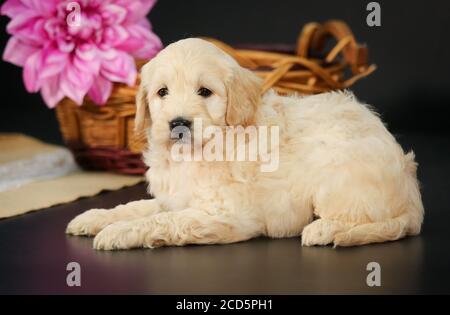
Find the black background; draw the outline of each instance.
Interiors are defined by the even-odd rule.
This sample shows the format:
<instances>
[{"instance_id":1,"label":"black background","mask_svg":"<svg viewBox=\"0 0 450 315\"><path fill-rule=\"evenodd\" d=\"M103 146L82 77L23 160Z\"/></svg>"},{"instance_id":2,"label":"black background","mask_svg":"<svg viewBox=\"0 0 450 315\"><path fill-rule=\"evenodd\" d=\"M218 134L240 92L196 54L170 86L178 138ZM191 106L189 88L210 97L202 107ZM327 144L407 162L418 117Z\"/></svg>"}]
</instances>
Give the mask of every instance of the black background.
<instances>
[{"instance_id":1,"label":"black background","mask_svg":"<svg viewBox=\"0 0 450 315\"><path fill-rule=\"evenodd\" d=\"M211 36L233 44L251 43L262 44L279 43L294 44L301 27L306 23L312 21L322 22L328 19L342 19L349 24L358 40L368 45L370 52L370 61L378 65L378 70L369 77L359 82L352 88L360 100L373 105L381 114L393 133L419 132L448 133L448 119L445 113L449 103L446 94L450 86L449 72L450 68L450 45L448 39L450 35L450 2L433 0L423 1L378 1L381 6L381 27L369 27L366 23L366 6L370 1L345 0L341 1L323 0L307 1L235 0L219 1L197 0L182 1L172 0L160 0L149 15L155 31L166 45L182 38L200 36ZM0 62L2 105L0 115L0 131L17 131L26 133L47 141L61 143L61 139L53 110L47 109L39 94L30 94L25 91L20 68L5 62ZM9 36L5 30L9 18L0 17L0 45L2 53Z\"/></svg>"}]
</instances>

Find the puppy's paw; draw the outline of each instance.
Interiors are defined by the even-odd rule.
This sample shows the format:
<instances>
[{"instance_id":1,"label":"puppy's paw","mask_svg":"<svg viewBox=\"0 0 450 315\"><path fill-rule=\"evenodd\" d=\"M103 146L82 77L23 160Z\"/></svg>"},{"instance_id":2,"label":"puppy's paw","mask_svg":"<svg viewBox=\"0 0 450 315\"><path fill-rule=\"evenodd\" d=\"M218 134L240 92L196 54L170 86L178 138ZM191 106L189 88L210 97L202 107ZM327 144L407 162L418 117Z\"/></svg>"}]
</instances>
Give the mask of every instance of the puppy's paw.
<instances>
[{"instance_id":1,"label":"puppy's paw","mask_svg":"<svg viewBox=\"0 0 450 315\"><path fill-rule=\"evenodd\" d=\"M351 234L347 232L343 232L343 233L337 233L334 239L334 246L337 247L346 247L355 245L359 245L358 244L352 243L351 236Z\"/></svg>"},{"instance_id":2,"label":"puppy's paw","mask_svg":"<svg viewBox=\"0 0 450 315\"><path fill-rule=\"evenodd\" d=\"M91 236L95 235L108 225L112 223L112 214L109 210L103 209L92 209L81 214L76 217L71 221L69 223L66 229L66 234L79 235L86 235Z\"/></svg>"},{"instance_id":3,"label":"puppy's paw","mask_svg":"<svg viewBox=\"0 0 450 315\"><path fill-rule=\"evenodd\" d=\"M94 239L93 247L98 250L110 250L129 249L143 246L143 241L144 237L141 234L138 229L136 229L132 222L127 222L117 222L107 226L97 235Z\"/></svg>"},{"instance_id":4,"label":"puppy's paw","mask_svg":"<svg viewBox=\"0 0 450 315\"><path fill-rule=\"evenodd\" d=\"M304 228L301 236L302 242L302 246L326 245L332 243L334 239L336 233L335 229L330 226L329 222L322 219L317 219L308 225Z\"/></svg>"}]
</instances>

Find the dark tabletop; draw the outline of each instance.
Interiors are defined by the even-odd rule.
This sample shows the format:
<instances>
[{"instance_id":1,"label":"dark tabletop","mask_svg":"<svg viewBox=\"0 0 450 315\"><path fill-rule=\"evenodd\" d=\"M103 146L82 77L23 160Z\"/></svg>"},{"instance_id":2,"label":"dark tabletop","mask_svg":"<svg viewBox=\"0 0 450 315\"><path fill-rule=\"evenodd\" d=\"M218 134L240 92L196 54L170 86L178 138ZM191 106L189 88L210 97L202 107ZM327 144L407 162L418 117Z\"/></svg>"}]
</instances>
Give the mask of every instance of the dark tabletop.
<instances>
[{"instance_id":1,"label":"dark tabletop","mask_svg":"<svg viewBox=\"0 0 450 315\"><path fill-rule=\"evenodd\" d=\"M147 198L144 183L114 192L104 192L97 196L12 218L0 220L0 293L171 293L176 294L237 293L272 294L327 293L450 293L450 250L448 241L450 230L449 194L450 182L450 137L436 134L430 135L409 134L396 136L405 149L414 148L419 164L419 174L426 211L425 221L422 235L395 242L350 248L314 247L301 247L300 238L282 239L261 238L237 244L223 245L171 247L110 252L92 250L92 238L68 236L64 234L66 224L76 215L90 208L107 208L136 199ZM73 261L81 265L81 287L68 287L66 283L66 265ZM373 261L381 265L381 287L367 287L367 264Z\"/></svg>"}]
</instances>

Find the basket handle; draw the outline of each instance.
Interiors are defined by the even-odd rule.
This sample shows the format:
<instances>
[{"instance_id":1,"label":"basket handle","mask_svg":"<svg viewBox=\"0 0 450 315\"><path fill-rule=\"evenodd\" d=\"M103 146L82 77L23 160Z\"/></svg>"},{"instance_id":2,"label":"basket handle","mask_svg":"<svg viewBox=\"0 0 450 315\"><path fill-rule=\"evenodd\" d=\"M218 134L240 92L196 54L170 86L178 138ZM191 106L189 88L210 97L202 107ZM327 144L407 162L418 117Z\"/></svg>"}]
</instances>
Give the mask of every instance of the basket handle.
<instances>
[{"instance_id":1,"label":"basket handle","mask_svg":"<svg viewBox=\"0 0 450 315\"><path fill-rule=\"evenodd\" d=\"M368 51L366 46L357 43L350 29L345 22L337 20L331 20L321 24L313 22L305 25L300 34L297 40L297 56L270 52L257 52L249 50L237 50L230 46L218 40L209 38L205 38L223 50L236 59L241 66L252 69L257 69L259 62L251 58L258 54L258 59L270 59L273 70L266 76L260 93L264 93L275 85L296 65L300 65L317 76L321 78L328 88L333 89L342 89L347 88L359 79L368 75L377 69L375 65L368 65ZM342 67L350 67L353 75L344 81L340 81L333 75L327 71L325 66L330 66L334 60L342 51L343 60L338 63ZM323 52L326 42L330 37L334 38L338 41L334 48L329 52L325 59L318 62L308 57L308 52L312 49ZM320 92L322 87L315 87L315 80L310 80L305 88L309 91Z\"/></svg>"},{"instance_id":2,"label":"basket handle","mask_svg":"<svg viewBox=\"0 0 450 315\"><path fill-rule=\"evenodd\" d=\"M353 73L360 73L363 68L367 68L368 56L368 50L366 46L358 43L357 42L351 30L345 22L338 20L330 20L321 25L317 23L310 23L306 24L299 36L297 42L297 55L301 57L307 58L309 50L323 51L326 41L330 38L335 38L337 42L336 46L331 50L326 59L327 62L332 62L337 55L342 51L344 61L351 66Z\"/></svg>"}]
</instances>

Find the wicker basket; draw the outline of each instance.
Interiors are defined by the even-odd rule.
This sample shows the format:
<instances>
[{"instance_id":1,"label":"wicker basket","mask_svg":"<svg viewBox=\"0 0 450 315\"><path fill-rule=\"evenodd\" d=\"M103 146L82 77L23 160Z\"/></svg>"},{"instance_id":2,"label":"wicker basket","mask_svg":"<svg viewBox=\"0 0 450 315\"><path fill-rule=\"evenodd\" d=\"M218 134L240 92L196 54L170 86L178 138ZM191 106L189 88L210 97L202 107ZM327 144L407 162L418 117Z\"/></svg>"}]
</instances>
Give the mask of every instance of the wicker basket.
<instances>
[{"instance_id":1,"label":"wicker basket","mask_svg":"<svg viewBox=\"0 0 450 315\"><path fill-rule=\"evenodd\" d=\"M272 88L283 94L293 93L312 94L350 87L357 80L370 74L376 67L368 64L368 51L366 47L357 43L351 31L344 22L333 20L322 24L312 23L306 24L298 38L295 52L291 52L280 46L262 49L234 48L214 39L208 39L235 58L242 66L250 69L264 80L262 93ZM146 167L141 158L141 153L146 145L145 137L134 134L135 97L137 88L116 84L106 106L97 106L87 99L81 107L66 98L55 108L63 137L67 145L73 152L77 161L85 169L108 170L126 174L144 174ZM333 43L333 38L335 43L333 48L325 52L328 43ZM138 62L139 68L143 62Z\"/></svg>"}]
</instances>

